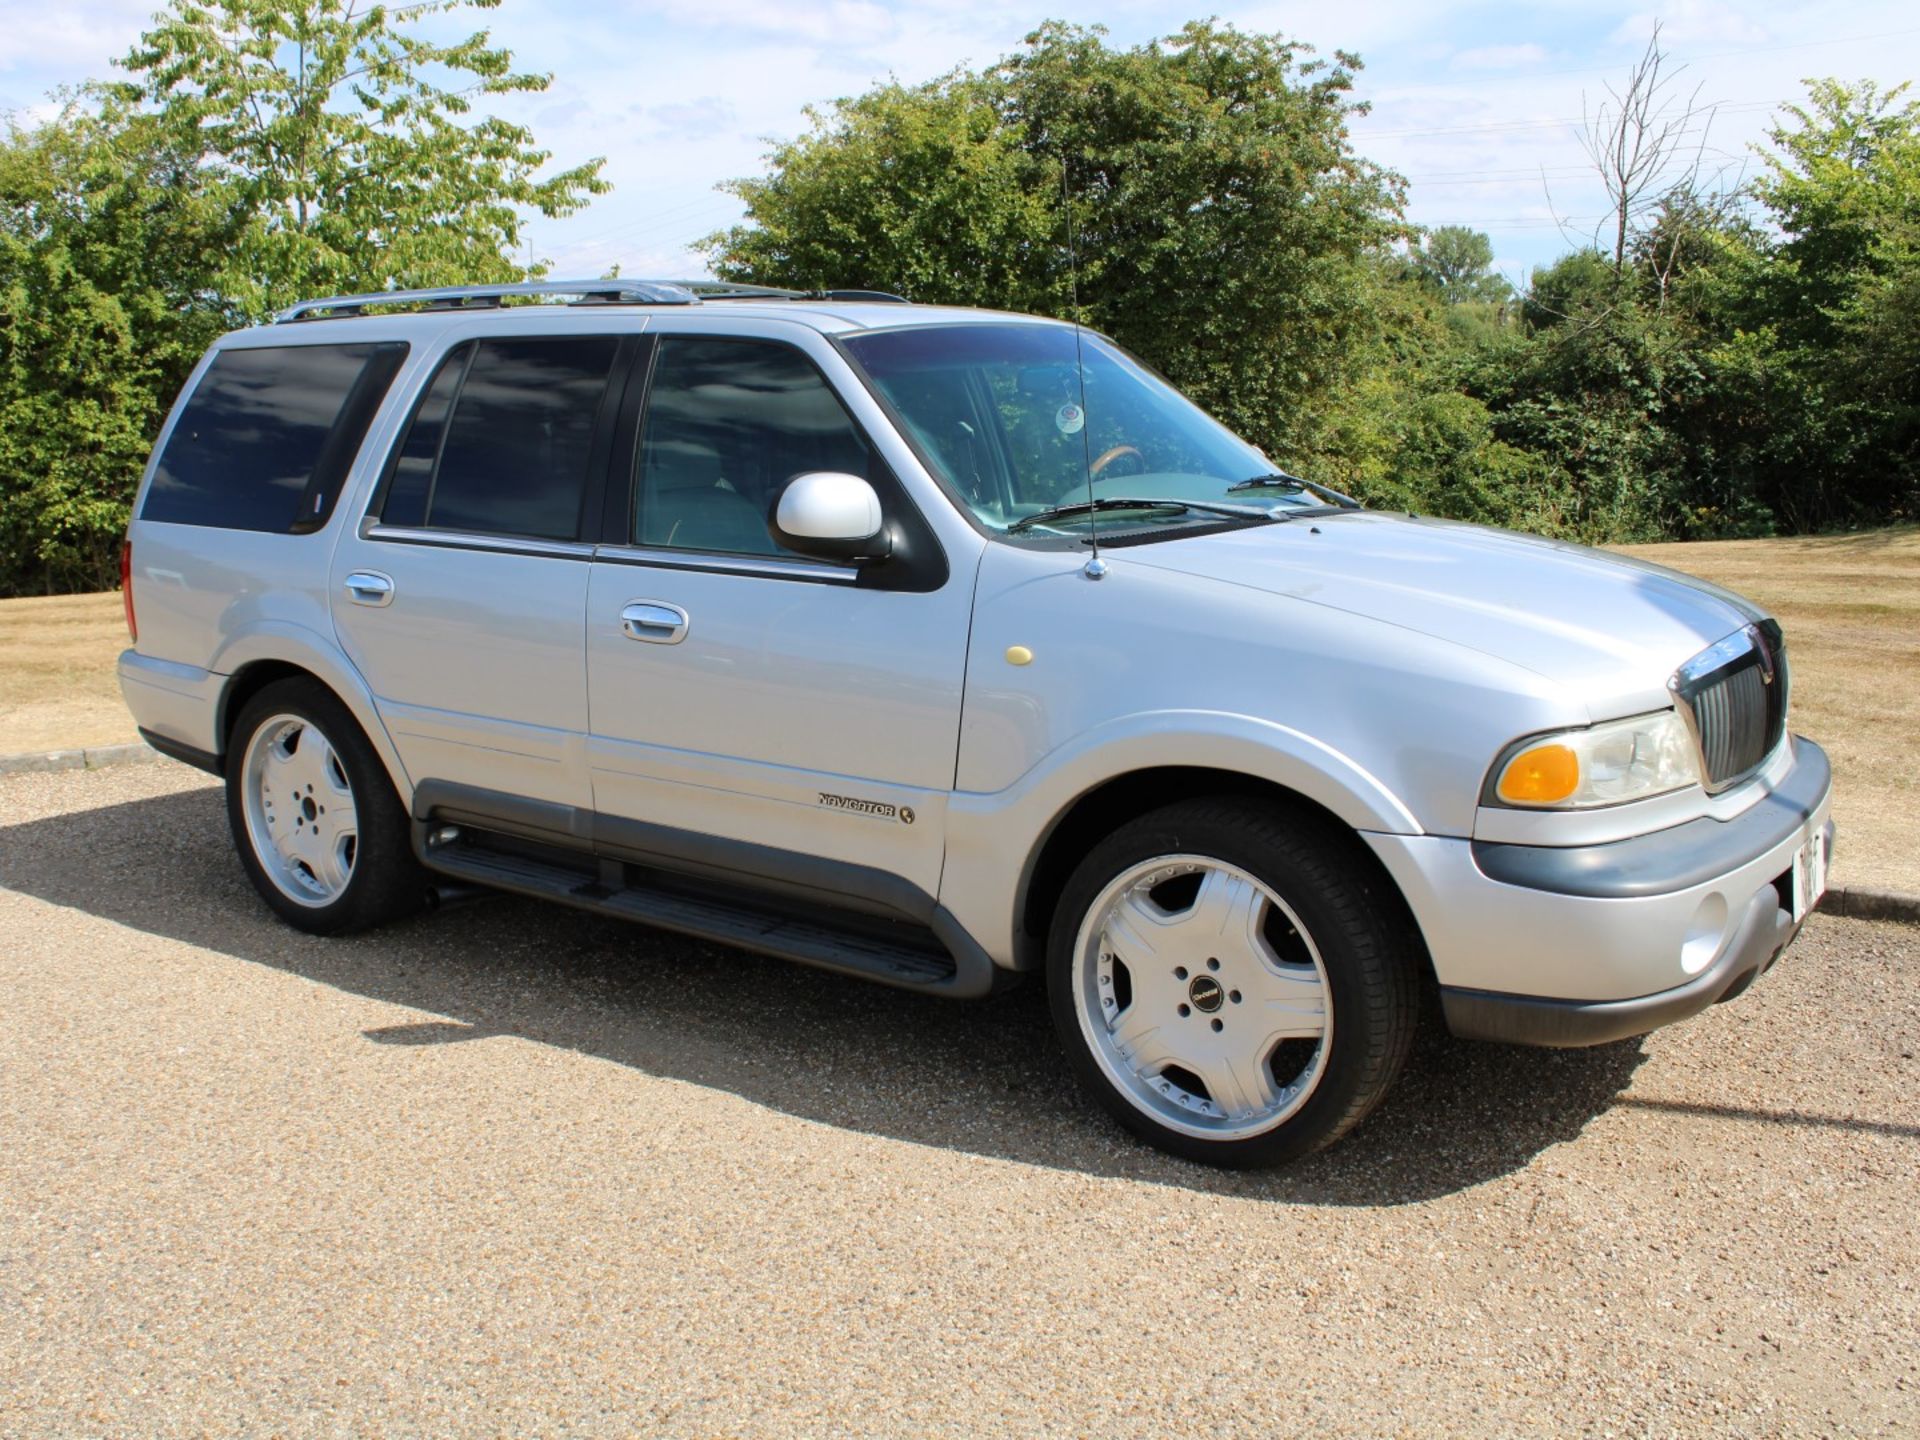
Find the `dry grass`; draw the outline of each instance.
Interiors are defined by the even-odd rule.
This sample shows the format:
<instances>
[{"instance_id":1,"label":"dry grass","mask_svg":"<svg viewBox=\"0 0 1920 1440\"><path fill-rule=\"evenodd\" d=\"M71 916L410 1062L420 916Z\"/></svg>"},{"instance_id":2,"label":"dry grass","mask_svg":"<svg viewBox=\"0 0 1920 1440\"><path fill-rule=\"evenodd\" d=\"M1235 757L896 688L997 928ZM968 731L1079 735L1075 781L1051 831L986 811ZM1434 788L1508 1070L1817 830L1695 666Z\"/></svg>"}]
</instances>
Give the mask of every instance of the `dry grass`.
<instances>
[{"instance_id":1,"label":"dry grass","mask_svg":"<svg viewBox=\"0 0 1920 1440\"><path fill-rule=\"evenodd\" d=\"M139 738L122 698L115 673L115 659L128 642L119 593L0 600L0 755L125 743Z\"/></svg>"},{"instance_id":2,"label":"dry grass","mask_svg":"<svg viewBox=\"0 0 1920 1440\"><path fill-rule=\"evenodd\" d=\"M1779 617L1786 634L1793 671L1793 727L1826 747L1836 771L1836 881L1920 893L1920 529L1906 528L1844 536L1623 547L1627 553L1700 576L1747 595Z\"/></svg>"},{"instance_id":3,"label":"dry grass","mask_svg":"<svg viewBox=\"0 0 1920 1440\"><path fill-rule=\"evenodd\" d=\"M1836 766L1841 833L1834 875L1842 883L1886 886L1920 894L1920 528L1839 537L1630 546L1628 552L1706 578L1748 595L1778 615L1787 632L1794 670L1794 727L1825 745ZM114 678L114 660L126 638L117 594L0 601L0 754L123 742L136 738Z\"/></svg>"}]
</instances>

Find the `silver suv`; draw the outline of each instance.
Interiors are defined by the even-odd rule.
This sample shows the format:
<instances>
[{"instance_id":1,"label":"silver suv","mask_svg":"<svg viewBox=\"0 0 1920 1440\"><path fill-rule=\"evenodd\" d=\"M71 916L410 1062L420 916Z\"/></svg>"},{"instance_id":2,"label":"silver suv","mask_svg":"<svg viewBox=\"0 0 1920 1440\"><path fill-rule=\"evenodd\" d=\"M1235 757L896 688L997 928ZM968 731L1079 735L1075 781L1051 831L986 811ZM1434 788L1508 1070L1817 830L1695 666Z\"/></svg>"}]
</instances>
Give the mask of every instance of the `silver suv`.
<instances>
[{"instance_id":1,"label":"silver suv","mask_svg":"<svg viewBox=\"0 0 1920 1440\"><path fill-rule=\"evenodd\" d=\"M1662 569L1528 536L1369 510L1276 468L1106 339L1048 319L910 305L865 292L813 294L615 279L318 300L214 345L168 419L137 500L126 565L135 644L119 662L126 699L153 747L224 777L238 852L265 902L299 929L340 933L406 914L447 881L534 895L918 991L972 998L1040 970L1071 1065L1125 1127L1181 1156L1242 1166L1278 1162L1337 1139L1382 1099L1405 1058L1427 986L1456 1036L1579 1046L1640 1034L1736 995L1776 960L1822 892L1832 832L1827 757L1787 731L1788 664L1778 624L1740 597Z\"/></svg>"}]
</instances>

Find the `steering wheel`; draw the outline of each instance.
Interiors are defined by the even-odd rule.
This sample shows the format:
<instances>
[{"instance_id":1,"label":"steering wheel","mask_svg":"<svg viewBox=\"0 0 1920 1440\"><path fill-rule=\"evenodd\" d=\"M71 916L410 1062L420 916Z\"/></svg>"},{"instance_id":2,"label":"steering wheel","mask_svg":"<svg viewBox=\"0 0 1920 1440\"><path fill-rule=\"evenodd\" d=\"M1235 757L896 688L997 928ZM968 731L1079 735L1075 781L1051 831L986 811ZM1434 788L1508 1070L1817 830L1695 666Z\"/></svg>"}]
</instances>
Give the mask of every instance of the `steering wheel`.
<instances>
[{"instance_id":1,"label":"steering wheel","mask_svg":"<svg viewBox=\"0 0 1920 1440\"><path fill-rule=\"evenodd\" d=\"M1096 477L1111 464L1123 458L1130 457L1137 463L1128 473L1137 475L1146 473L1146 467L1142 453L1135 447L1123 444L1112 447L1093 461L1089 467L1089 474Z\"/></svg>"}]
</instances>

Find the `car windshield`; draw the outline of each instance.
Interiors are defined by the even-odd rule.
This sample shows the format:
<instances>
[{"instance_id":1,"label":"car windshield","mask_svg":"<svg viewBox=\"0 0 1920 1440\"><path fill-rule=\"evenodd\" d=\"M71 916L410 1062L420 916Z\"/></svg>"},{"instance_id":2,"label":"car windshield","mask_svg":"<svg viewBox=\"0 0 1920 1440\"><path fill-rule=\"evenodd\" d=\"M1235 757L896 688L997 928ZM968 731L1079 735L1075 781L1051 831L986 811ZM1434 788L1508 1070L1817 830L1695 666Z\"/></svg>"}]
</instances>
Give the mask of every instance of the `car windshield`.
<instances>
[{"instance_id":1,"label":"car windshield","mask_svg":"<svg viewBox=\"0 0 1920 1440\"><path fill-rule=\"evenodd\" d=\"M1166 528L1266 520L1274 510L1322 508L1323 503L1143 365L1092 332L1081 331L1078 357L1073 329L1063 326L1005 322L882 329L844 338L844 345L895 412L950 491L989 529L1019 539L1085 533L1089 525Z\"/></svg>"}]
</instances>

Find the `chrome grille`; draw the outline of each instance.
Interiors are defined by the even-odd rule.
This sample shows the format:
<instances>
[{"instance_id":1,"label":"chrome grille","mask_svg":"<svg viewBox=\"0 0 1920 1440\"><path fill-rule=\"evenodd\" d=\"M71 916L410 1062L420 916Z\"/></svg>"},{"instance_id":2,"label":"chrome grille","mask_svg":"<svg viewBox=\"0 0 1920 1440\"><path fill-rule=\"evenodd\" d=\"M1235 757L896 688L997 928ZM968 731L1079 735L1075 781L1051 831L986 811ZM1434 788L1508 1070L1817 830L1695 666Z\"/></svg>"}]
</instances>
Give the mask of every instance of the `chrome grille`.
<instances>
[{"instance_id":1,"label":"chrome grille","mask_svg":"<svg viewBox=\"0 0 1920 1440\"><path fill-rule=\"evenodd\" d=\"M1690 661L1673 678L1669 685L1697 743L1708 791L1722 791L1753 773L1772 753L1784 734L1789 684L1785 652L1777 624L1769 620L1725 639Z\"/></svg>"}]
</instances>

